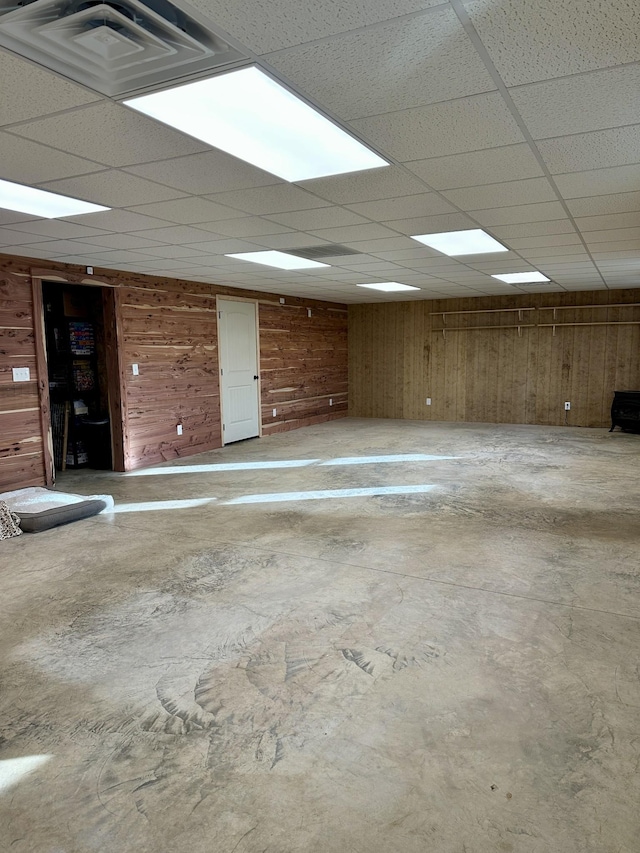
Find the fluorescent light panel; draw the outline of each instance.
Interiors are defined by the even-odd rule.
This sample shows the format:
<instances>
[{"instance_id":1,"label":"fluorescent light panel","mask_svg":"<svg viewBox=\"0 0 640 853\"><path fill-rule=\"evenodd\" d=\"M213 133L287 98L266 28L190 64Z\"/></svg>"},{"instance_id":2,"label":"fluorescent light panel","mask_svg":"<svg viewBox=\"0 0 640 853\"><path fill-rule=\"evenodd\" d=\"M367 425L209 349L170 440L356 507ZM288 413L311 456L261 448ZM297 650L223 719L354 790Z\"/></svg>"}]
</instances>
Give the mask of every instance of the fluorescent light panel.
<instances>
[{"instance_id":1,"label":"fluorescent light panel","mask_svg":"<svg viewBox=\"0 0 640 853\"><path fill-rule=\"evenodd\" d=\"M491 236L481 229L464 230L412 236L413 239L426 245L444 254L452 257L466 255L471 255L509 251L509 249L500 243Z\"/></svg>"},{"instance_id":2,"label":"fluorescent light panel","mask_svg":"<svg viewBox=\"0 0 640 853\"><path fill-rule=\"evenodd\" d=\"M370 169L390 165L386 161L255 66L251 66L163 91L126 100L125 105L145 114L290 182Z\"/></svg>"},{"instance_id":3,"label":"fluorescent light panel","mask_svg":"<svg viewBox=\"0 0 640 853\"><path fill-rule=\"evenodd\" d=\"M0 208L12 210L42 218L50 219L109 210L110 208L69 197L0 179Z\"/></svg>"},{"instance_id":4,"label":"fluorescent light panel","mask_svg":"<svg viewBox=\"0 0 640 853\"><path fill-rule=\"evenodd\" d=\"M396 282L384 282L382 283L358 284L357 286L385 292L395 292L413 290L419 290L420 288Z\"/></svg>"},{"instance_id":5,"label":"fluorescent light panel","mask_svg":"<svg viewBox=\"0 0 640 853\"><path fill-rule=\"evenodd\" d=\"M290 270L313 268L328 267L328 264L323 263L292 255L288 253L273 250L271 251L263 251L228 254L224 257L228 257L251 262L281 269Z\"/></svg>"},{"instance_id":6,"label":"fluorescent light panel","mask_svg":"<svg viewBox=\"0 0 640 853\"><path fill-rule=\"evenodd\" d=\"M508 274L492 275L492 277L506 283L511 284L541 282L548 282L551 280L538 271L532 271L530 272L524 272Z\"/></svg>"}]
</instances>

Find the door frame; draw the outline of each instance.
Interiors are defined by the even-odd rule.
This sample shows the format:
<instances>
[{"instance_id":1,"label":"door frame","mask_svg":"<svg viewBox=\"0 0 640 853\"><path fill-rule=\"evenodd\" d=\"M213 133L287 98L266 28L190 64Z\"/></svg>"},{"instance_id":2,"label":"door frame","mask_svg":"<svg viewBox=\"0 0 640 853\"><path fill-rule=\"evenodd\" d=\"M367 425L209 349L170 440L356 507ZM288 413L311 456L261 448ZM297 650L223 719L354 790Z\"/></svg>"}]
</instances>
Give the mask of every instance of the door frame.
<instances>
[{"instance_id":1,"label":"door frame","mask_svg":"<svg viewBox=\"0 0 640 853\"><path fill-rule=\"evenodd\" d=\"M262 396L259 321L259 300L246 297L242 297L220 294L216 294L216 323L218 366L218 374L220 409L220 424L221 446L225 446L225 440L223 427L224 421L224 405L222 389L221 374L222 367L221 363L220 330L220 300L253 303L255 307L256 356L258 394L258 438L262 437L263 433L262 418Z\"/></svg>"},{"instance_id":2,"label":"door frame","mask_svg":"<svg viewBox=\"0 0 640 853\"><path fill-rule=\"evenodd\" d=\"M52 433L43 295L43 282L102 288L103 297L102 305L107 343L106 350L106 368L113 471L125 472L125 435L124 386L121 359L121 342L122 332L118 317L117 287L102 278L86 278L72 274L68 276L58 271L35 269L31 271L36 359L45 473L45 485L50 486L54 485L56 472L54 466Z\"/></svg>"}]
</instances>

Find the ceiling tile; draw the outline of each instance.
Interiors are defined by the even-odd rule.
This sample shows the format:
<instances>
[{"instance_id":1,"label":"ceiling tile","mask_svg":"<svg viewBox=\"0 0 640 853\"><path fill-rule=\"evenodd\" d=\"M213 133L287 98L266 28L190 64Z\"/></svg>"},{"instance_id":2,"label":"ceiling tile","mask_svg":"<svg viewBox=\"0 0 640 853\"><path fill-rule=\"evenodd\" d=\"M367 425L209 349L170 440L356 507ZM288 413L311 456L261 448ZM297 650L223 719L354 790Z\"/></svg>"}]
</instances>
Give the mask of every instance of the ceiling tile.
<instances>
[{"instance_id":1,"label":"ceiling tile","mask_svg":"<svg viewBox=\"0 0 640 853\"><path fill-rule=\"evenodd\" d=\"M396 236L393 231L378 224L371 223L361 225L349 226L341 228L331 228L314 230L313 233L317 236L325 239L330 242L340 242L348 245L352 242L356 241L373 240Z\"/></svg>"},{"instance_id":2,"label":"ceiling tile","mask_svg":"<svg viewBox=\"0 0 640 853\"><path fill-rule=\"evenodd\" d=\"M373 143L399 160L408 161L423 159L429 156L441 156L523 142L523 137L514 119L499 93L489 93L358 120L351 122L352 126Z\"/></svg>"},{"instance_id":3,"label":"ceiling tile","mask_svg":"<svg viewBox=\"0 0 640 853\"><path fill-rule=\"evenodd\" d=\"M190 0L190 5L256 53L265 53L388 20L398 16L420 11L440 4L443 0L387 0L383 3L372 3L365 0L351 0L347 5L338 0L314 0L313 5L302 4L297 0L236 0L232 5L225 0Z\"/></svg>"},{"instance_id":4,"label":"ceiling tile","mask_svg":"<svg viewBox=\"0 0 640 853\"><path fill-rule=\"evenodd\" d=\"M577 134L538 141L538 148L552 174L572 172L610 167L629 164L640 163L640 125L613 128L589 133Z\"/></svg>"},{"instance_id":5,"label":"ceiling tile","mask_svg":"<svg viewBox=\"0 0 640 853\"><path fill-rule=\"evenodd\" d=\"M2 163L2 179L31 185L45 181L98 171L104 168L100 165L95 163L7 133L0 133L0 163Z\"/></svg>"},{"instance_id":6,"label":"ceiling tile","mask_svg":"<svg viewBox=\"0 0 640 853\"><path fill-rule=\"evenodd\" d=\"M541 176L543 172L528 144L520 144L410 162L405 165L435 189L439 190L511 181Z\"/></svg>"},{"instance_id":7,"label":"ceiling tile","mask_svg":"<svg viewBox=\"0 0 640 853\"><path fill-rule=\"evenodd\" d=\"M626 165L609 168L577 172L556 176L555 180L558 187L565 199L589 196L640 191L640 165Z\"/></svg>"},{"instance_id":8,"label":"ceiling tile","mask_svg":"<svg viewBox=\"0 0 640 853\"><path fill-rule=\"evenodd\" d=\"M109 234L101 236L99 235L88 238L81 238L77 239L77 243L88 243L110 249L131 249L136 250L160 245L157 241L124 233L125 234Z\"/></svg>"},{"instance_id":9,"label":"ceiling tile","mask_svg":"<svg viewBox=\"0 0 640 853\"><path fill-rule=\"evenodd\" d=\"M340 117L350 119L380 114L494 90L496 86L464 30L455 12L449 7L442 7L429 14L389 22L371 29L337 35L330 39L289 49L268 55L268 62L289 79L296 82L297 87Z\"/></svg>"},{"instance_id":10,"label":"ceiling tile","mask_svg":"<svg viewBox=\"0 0 640 853\"><path fill-rule=\"evenodd\" d=\"M350 204L367 201L404 196L425 191L424 184L402 168L397 166L389 166L355 173L335 176L303 182L299 185L310 191L337 204Z\"/></svg>"},{"instance_id":11,"label":"ceiling tile","mask_svg":"<svg viewBox=\"0 0 640 853\"><path fill-rule=\"evenodd\" d=\"M482 224L487 226L502 225L510 225L514 223L532 222L559 219L565 215L565 210L560 202L548 202L493 209L486 209L471 211L471 215Z\"/></svg>"},{"instance_id":12,"label":"ceiling tile","mask_svg":"<svg viewBox=\"0 0 640 853\"><path fill-rule=\"evenodd\" d=\"M510 247L516 251L523 251L529 249L535 249L544 247L582 245L579 235L575 232L571 233L565 233L542 236L522 238L510 238L507 242Z\"/></svg>"},{"instance_id":13,"label":"ceiling tile","mask_svg":"<svg viewBox=\"0 0 640 853\"><path fill-rule=\"evenodd\" d=\"M236 237L240 238L267 235L277 233L286 233L292 230L283 225L261 217L244 217L211 223L216 229L217 233L223 236Z\"/></svg>"},{"instance_id":14,"label":"ceiling tile","mask_svg":"<svg viewBox=\"0 0 640 853\"><path fill-rule=\"evenodd\" d=\"M633 252L635 257L639 258L639 270L640 268L640 235L632 239L622 239L618 240L613 238L618 234L612 234L610 240L606 242L601 241L593 242L588 242L589 249L594 257L600 256L603 251L608 253L621 251L626 252Z\"/></svg>"},{"instance_id":15,"label":"ceiling tile","mask_svg":"<svg viewBox=\"0 0 640 853\"><path fill-rule=\"evenodd\" d=\"M212 201L254 215L263 215L293 211L304 210L327 206L330 202L291 184L277 184L272 186L258 187L233 192L216 194L211 197Z\"/></svg>"},{"instance_id":16,"label":"ceiling tile","mask_svg":"<svg viewBox=\"0 0 640 853\"><path fill-rule=\"evenodd\" d=\"M0 101L0 126L23 121L101 100L99 96L50 72L45 70L34 64L23 60L3 50L0 53L0 79L2 83L2 97Z\"/></svg>"},{"instance_id":17,"label":"ceiling tile","mask_svg":"<svg viewBox=\"0 0 640 853\"><path fill-rule=\"evenodd\" d=\"M291 249L321 245L328 242L305 232L298 232L288 231L279 234L252 236L250 239L260 247L276 249Z\"/></svg>"},{"instance_id":18,"label":"ceiling tile","mask_svg":"<svg viewBox=\"0 0 640 853\"><path fill-rule=\"evenodd\" d=\"M405 236L396 236L377 240L361 241L352 242L350 247L360 252L367 253L380 257L382 252L391 254L395 251L398 251L405 256L419 245L415 241ZM393 257L388 259L395 260Z\"/></svg>"},{"instance_id":19,"label":"ceiling tile","mask_svg":"<svg viewBox=\"0 0 640 853\"><path fill-rule=\"evenodd\" d=\"M167 159L180 155L192 154L209 150L207 145L123 106L112 102L104 102L60 115L52 116L12 128L12 132L59 149L112 166L121 166Z\"/></svg>"},{"instance_id":20,"label":"ceiling tile","mask_svg":"<svg viewBox=\"0 0 640 853\"><path fill-rule=\"evenodd\" d=\"M3 255L16 255L20 257L43 259L52 259L50 250L39 250L38 245L28 244L15 244L11 245L2 245L1 250Z\"/></svg>"},{"instance_id":21,"label":"ceiling tile","mask_svg":"<svg viewBox=\"0 0 640 853\"><path fill-rule=\"evenodd\" d=\"M519 223L509 223L505 225L492 227L492 232L497 238L509 240L511 238L533 238L537 236L548 235L552 235L575 234L575 229L572 223L568 218L555 220L530 222L518 224Z\"/></svg>"},{"instance_id":22,"label":"ceiling tile","mask_svg":"<svg viewBox=\"0 0 640 853\"><path fill-rule=\"evenodd\" d=\"M605 242L607 243L614 240L640 240L640 225L635 227L616 229L615 233L611 233L613 229L596 231L589 231L583 230L582 234L588 245Z\"/></svg>"},{"instance_id":23,"label":"ceiling tile","mask_svg":"<svg viewBox=\"0 0 640 853\"><path fill-rule=\"evenodd\" d=\"M444 231L471 229L478 227L476 221L461 213L439 215L386 221L385 225L403 234L410 235L436 233Z\"/></svg>"},{"instance_id":24,"label":"ceiling tile","mask_svg":"<svg viewBox=\"0 0 640 853\"><path fill-rule=\"evenodd\" d=\"M290 227L307 231L313 231L324 228L358 225L368 222L366 218L350 210L335 206L330 206L316 209L269 215L269 219Z\"/></svg>"},{"instance_id":25,"label":"ceiling tile","mask_svg":"<svg viewBox=\"0 0 640 853\"><path fill-rule=\"evenodd\" d=\"M189 224L211 222L223 219L231 219L243 216L240 212L200 197L191 197L179 199L129 207L132 211L147 215L178 224Z\"/></svg>"},{"instance_id":26,"label":"ceiling tile","mask_svg":"<svg viewBox=\"0 0 640 853\"><path fill-rule=\"evenodd\" d=\"M66 217L69 222L76 223L91 222L91 225L101 229L108 231L122 232L126 233L133 231L168 226L166 221L124 210L115 209L91 214L72 217Z\"/></svg>"},{"instance_id":27,"label":"ceiling tile","mask_svg":"<svg viewBox=\"0 0 640 853\"><path fill-rule=\"evenodd\" d=\"M456 213L455 208L436 193L422 193L401 197L360 203L349 205L349 209L376 221L385 220L404 219L448 213Z\"/></svg>"},{"instance_id":28,"label":"ceiling tile","mask_svg":"<svg viewBox=\"0 0 640 853\"><path fill-rule=\"evenodd\" d=\"M588 255L581 242L579 244L555 246L548 246L533 248L525 248L519 250L520 254L527 259L531 259L541 257L547 258L554 257L560 257L568 255L575 257L579 255Z\"/></svg>"},{"instance_id":29,"label":"ceiling tile","mask_svg":"<svg viewBox=\"0 0 640 853\"><path fill-rule=\"evenodd\" d=\"M579 217L595 216L604 214L623 213L635 211L640 211L640 191L605 195L593 196L567 200L567 204L573 215Z\"/></svg>"},{"instance_id":30,"label":"ceiling tile","mask_svg":"<svg viewBox=\"0 0 640 853\"><path fill-rule=\"evenodd\" d=\"M639 217L637 212L625 212L621 213L576 217L576 224L583 232L596 231L634 227L638 225Z\"/></svg>"},{"instance_id":31,"label":"ceiling tile","mask_svg":"<svg viewBox=\"0 0 640 853\"><path fill-rule=\"evenodd\" d=\"M464 0L473 24L505 83L511 86L570 75L636 61L639 57L637 34L640 30L640 15L635 0L607 0L603 2L591 2L586 9L584 0L564 0L560 3L555 0L506 0L498 4L493 0Z\"/></svg>"},{"instance_id":32,"label":"ceiling tile","mask_svg":"<svg viewBox=\"0 0 640 853\"><path fill-rule=\"evenodd\" d=\"M281 183L278 178L248 164L221 151L213 150L207 152L128 168L126 171L196 195L204 195L231 190L262 186Z\"/></svg>"},{"instance_id":33,"label":"ceiling tile","mask_svg":"<svg viewBox=\"0 0 640 853\"><path fill-rule=\"evenodd\" d=\"M126 207L141 202L159 201L184 195L176 190L115 170L108 170L78 177L45 182L41 184L42 188L110 207Z\"/></svg>"},{"instance_id":34,"label":"ceiling tile","mask_svg":"<svg viewBox=\"0 0 640 853\"><path fill-rule=\"evenodd\" d=\"M188 247L184 245L175 244L177 245L170 245L151 247L141 250L141 255L159 258L194 258L194 263L196 258L207 258L207 254L193 247Z\"/></svg>"},{"instance_id":35,"label":"ceiling tile","mask_svg":"<svg viewBox=\"0 0 640 853\"><path fill-rule=\"evenodd\" d=\"M198 240L192 244L186 243L187 246L191 245L198 250L205 251L217 256L216 262L228 266L236 266L235 260L225 258L224 254L247 252L260 250L262 247L254 243L236 238L229 238L225 239L202 241Z\"/></svg>"},{"instance_id":36,"label":"ceiling tile","mask_svg":"<svg viewBox=\"0 0 640 853\"><path fill-rule=\"evenodd\" d=\"M542 202L555 201L557 197L549 182L545 177L506 182L444 191L444 195L455 204L467 210L512 206Z\"/></svg>"},{"instance_id":37,"label":"ceiling tile","mask_svg":"<svg viewBox=\"0 0 640 853\"><path fill-rule=\"evenodd\" d=\"M638 119L637 94L640 87L640 65L637 64L520 87L511 90L511 95L531 134L536 139L580 133L636 123Z\"/></svg>"},{"instance_id":38,"label":"ceiling tile","mask_svg":"<svg viewBox=\"0 0 640 853\"><path fill-rule=\"evenodd\" d=\"M213 235L209 232L204 231L192 226L171 226L137 232L137 236L144 237L155 240L165 244L181 244L205 242L210 242Z\"/></svg>"},{"instance_id":39,"label":"ceiling tile","mask_svg":"<svg viewBox=\"0 0 640 853\"><path fill-rule=\"evenodd\" d=\"M92 236L104 234L105 231L85 225L78 224L72 221L50 219L12 224L10 229L20 232L44 236L53 239L72 239L78 237L85 237L89 240ZM99 214L84 215L83 220L94 222L93 218Z\"/></svg>"},{"instance_id":40,"label":"ceiling tile","mask_svg":"<svg viewBox=\"0 0 640 853\"><path fill-rule=\"evenodd\" d=\"M0 226L0 245L16 245L46 242L50 242L50 237L46 235L39 235L31 233L27 233Z\"/></svg>"}]
</instances>

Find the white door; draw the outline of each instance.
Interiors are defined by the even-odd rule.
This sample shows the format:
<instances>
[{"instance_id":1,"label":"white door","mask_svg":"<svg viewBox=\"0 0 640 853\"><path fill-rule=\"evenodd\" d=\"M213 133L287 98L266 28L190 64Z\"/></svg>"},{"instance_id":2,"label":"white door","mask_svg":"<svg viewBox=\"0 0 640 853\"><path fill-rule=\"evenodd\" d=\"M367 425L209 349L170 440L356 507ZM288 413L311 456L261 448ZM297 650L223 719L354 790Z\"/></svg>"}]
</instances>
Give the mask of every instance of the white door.
<instances>
[{"instance_id":1,"label":"white door","mask_svg":"<svg viewBox=\"0 0 640 853\"><path fill-rule=\"evenodd\" d=\"M220 367L221 394L223 429L223 445L259 435L260 411L256 319L256 303L218 299Z\"/></svg>"}]
</instances>

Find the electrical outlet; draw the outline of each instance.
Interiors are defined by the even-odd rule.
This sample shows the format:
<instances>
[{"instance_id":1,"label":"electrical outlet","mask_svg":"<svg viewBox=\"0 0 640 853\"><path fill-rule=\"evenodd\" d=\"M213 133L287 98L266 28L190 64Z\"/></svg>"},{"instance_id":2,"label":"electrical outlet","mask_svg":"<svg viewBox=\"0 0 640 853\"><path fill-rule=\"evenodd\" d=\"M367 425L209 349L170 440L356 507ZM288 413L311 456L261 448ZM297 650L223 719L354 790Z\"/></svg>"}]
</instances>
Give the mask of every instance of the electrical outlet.
<instances>
[{"instance_id":1,"label":"electrical outlet","mask_svg":"<svg viewBox=\"0 0 640 853\"><path fill-rule=\"evenodd\" d=\"M26 382L30 381L30 368L12 368L12 377L14 382Z\"/></svg>"},{"instance_id":2,"label":"electrical outlet","mask_svg":"<svg viewBox=\"0 0 640 853\"><path fill-rule=\"evenodd\" d=\"M276 408L273 408L272 412L273 414L271 415L275 418L277 414L277 412Z\"/></svg>"},{"instance_id":3,"label":"electrical outlet","mask_svg":"<svg viewBox=\"0 0 640 853\"><path fill-rule=\"evenodd\" d=\"M569 411L571 408L571 403L567 401L567 402L564 403L564 407L565 411Z\"/></svg>"},{"instance_id":4,"label":"electrical outlet","mask_svg":"<svg viewBox=\"0 0 640 853\"><path fill-rule=\"evenodd\" d=\"M140 375L139 374L139 366L137 363L133 363L135 364L132 364L132 372L134 376Z\"/></svg>"},{"instance_id":5,"label":"electrical outlet","mask_svg":"<svg viewBox=\"0 0 640 853\"><path fill-rule=\"evenodd\" d=\"M427 397L426 400L426 404L427 406L431 406L432 402L430 397Z\"/></svg>"},{"instance_id":6,"label":"electrical outlet","mask_svg":"<svg viewBox=\"0 0 640 853\"><path fill-rule=\"evenodd\" d=\"M329 400L329 406L332 406L333 405L333 401L331 397Z\"/></svg>"},{"instance_id":7,"label":"electrical outlet","mask_svg":"<svg viewBox=\"0 0 640 853\"><path fill-rule=\"evenodd\" d=\"M181 436L183 433L183 425L178 423L176 428L177 430L177 435Z\"/></svg>"}]
</instances>

